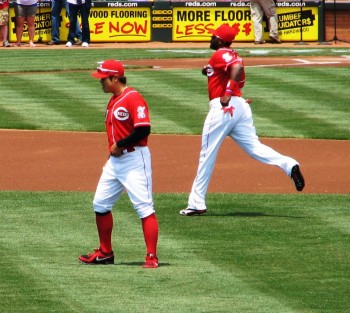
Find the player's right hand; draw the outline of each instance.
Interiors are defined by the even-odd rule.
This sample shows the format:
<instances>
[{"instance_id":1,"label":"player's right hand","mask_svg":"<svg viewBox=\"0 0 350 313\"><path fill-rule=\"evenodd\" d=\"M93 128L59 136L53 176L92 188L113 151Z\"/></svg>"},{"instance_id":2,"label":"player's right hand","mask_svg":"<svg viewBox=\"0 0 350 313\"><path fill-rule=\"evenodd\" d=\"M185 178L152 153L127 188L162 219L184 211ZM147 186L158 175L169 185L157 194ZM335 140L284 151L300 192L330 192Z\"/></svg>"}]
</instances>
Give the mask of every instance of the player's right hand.
<instances>
[{"instance_id":1,"label":"player's right hand","mask_svg":"<svg viewBox=\"0 0 350 313\"><path fill-rule=\"evenodd\" d=\"M207 76L207 66L204 66L202 70L202 74L206 76Z\"/></svg>"}]
</instances>

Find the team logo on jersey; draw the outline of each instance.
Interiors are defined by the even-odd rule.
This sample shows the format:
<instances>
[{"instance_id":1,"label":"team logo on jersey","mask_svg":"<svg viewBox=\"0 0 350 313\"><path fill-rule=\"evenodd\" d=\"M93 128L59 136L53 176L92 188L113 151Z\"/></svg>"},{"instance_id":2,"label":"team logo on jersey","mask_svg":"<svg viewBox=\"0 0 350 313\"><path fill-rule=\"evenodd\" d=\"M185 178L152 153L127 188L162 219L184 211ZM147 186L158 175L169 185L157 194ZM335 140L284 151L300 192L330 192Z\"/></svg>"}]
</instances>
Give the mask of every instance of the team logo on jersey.
<instances>
[{"instance_id":1,"label":"team logo on jersey","mask_svg":"<svg viewBox=\"0 0 350 313\"><path fill-rule=\"evenodd\" d=\"M138 118L141 119L146 117L145 110L146 109L145 106L139 106L137 109L138 114Z\"/></svg>"},{"instance_id":2,"label":"team logo on jersey","mask_svg":"<svg viewBox=\"0 0 350 313\"><path fill-rule=\"evenodd\" d=\"M230 62L233 58L232 53L231 55L228 51L226 54L225 52L222 56L222 57L225 61L226 62Z\"/></svg>"},{"instance_id":3,"label":"team logo on jersey","mask_svg":"<svg viewBox=\"0 0 350 313\"><path fill-rule=\"evenodd\" d=\"M128 119L129 117L129 112L123 107L119 107L114 111L114 115L117 120L123 121Z\"/></svg>"},{"instance_id":4,"label":"team logo on jersey","mask_svg":"<svg viewBox=\"0 0 350 313\"><path fill-rule=\"evenodd\" d=\"M206 67L206 72L208 77L212 76L214 74L214 70L212 66L208 64Z\"/></svg>"}]
</instances>

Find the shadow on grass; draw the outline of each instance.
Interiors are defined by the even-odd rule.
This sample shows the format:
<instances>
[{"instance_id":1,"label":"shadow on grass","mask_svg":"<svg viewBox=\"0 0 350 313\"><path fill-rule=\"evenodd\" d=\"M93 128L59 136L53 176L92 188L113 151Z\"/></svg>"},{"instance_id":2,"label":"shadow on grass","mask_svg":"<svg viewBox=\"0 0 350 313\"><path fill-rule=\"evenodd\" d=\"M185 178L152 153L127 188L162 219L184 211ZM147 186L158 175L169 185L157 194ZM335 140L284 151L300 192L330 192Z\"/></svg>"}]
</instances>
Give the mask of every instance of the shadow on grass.
<instances>
[{"instance_id":1,"label":"shadow on grass","mask_svg":"<svg viewBox=\"0 0 350 313\"><path fill-rule=\"evenodd\" d=\"M144 262L121 262L120 264L116 264L114 265L125 266L136 266L140 267L142 266ZM159 262L159 267L168 266L170 266L170 263Z\"/></svg>"},{"instance_id":2,"label":"shadow on grass","mask_svg":"<svg viewBox=\"0 0 350 313\"><path fill-rule=\"evenodd\" d=\"M227 213L211 213L203 214L202 216L212 217L217 216L231 216L236 217L234 216L241 217L269 217L288 218L296 218L294 219L301 218L305 218L301 216L280 215L269 214L257 212L229 212Z\"/></svg>"}]
</instances>

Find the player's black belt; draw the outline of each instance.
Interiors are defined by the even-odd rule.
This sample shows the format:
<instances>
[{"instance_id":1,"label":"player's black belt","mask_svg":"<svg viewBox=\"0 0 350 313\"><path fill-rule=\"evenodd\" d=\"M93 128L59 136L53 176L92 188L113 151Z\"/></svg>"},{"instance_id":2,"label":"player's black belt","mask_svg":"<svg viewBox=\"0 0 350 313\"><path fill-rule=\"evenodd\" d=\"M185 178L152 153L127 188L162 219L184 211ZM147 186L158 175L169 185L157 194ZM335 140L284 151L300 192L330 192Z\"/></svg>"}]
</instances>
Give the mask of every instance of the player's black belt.
<instances>
[{"instance_id":1,"label":"player's black belt","mask_svg":"<svg viewBox=\"0 0 350 313\"><path fill-rule=\"evenodd\" d=\"M136 149L133 147L129 147L123 150L124 154L125 152L130 153L135 151Z\"/></svg>"},{"instance_id":2,"label":"player's black belt","mask_svg":"<svg viewBox=\"0 0 350 313\"><path fill-rule=\"evenodd\" d=\"M122 154L132 153L133 152L141 148L143 148L143 146L136 146L134 147L128 147L122 150ZM118 156L113 156L111 153L111 156L116 157Z\"/></svg>"}]
</instances>

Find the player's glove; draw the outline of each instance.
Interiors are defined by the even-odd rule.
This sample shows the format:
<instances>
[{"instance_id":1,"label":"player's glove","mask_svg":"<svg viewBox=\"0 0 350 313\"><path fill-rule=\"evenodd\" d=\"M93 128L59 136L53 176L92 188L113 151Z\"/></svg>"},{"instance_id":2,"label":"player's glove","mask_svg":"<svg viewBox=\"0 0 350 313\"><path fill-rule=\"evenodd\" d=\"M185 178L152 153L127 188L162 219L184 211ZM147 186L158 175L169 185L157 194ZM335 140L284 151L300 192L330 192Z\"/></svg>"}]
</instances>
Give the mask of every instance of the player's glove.
<instances>
[{"instance_id":1,"label":"player's glove","mask_svg":"<svg viewBox=\"0 0 350 313\"><path fill-rule=\"evenodd\" d=\"M206 76L208 75L208 66L204 66L202 70L202 74Z\"/></svg>"}]
</instances>

